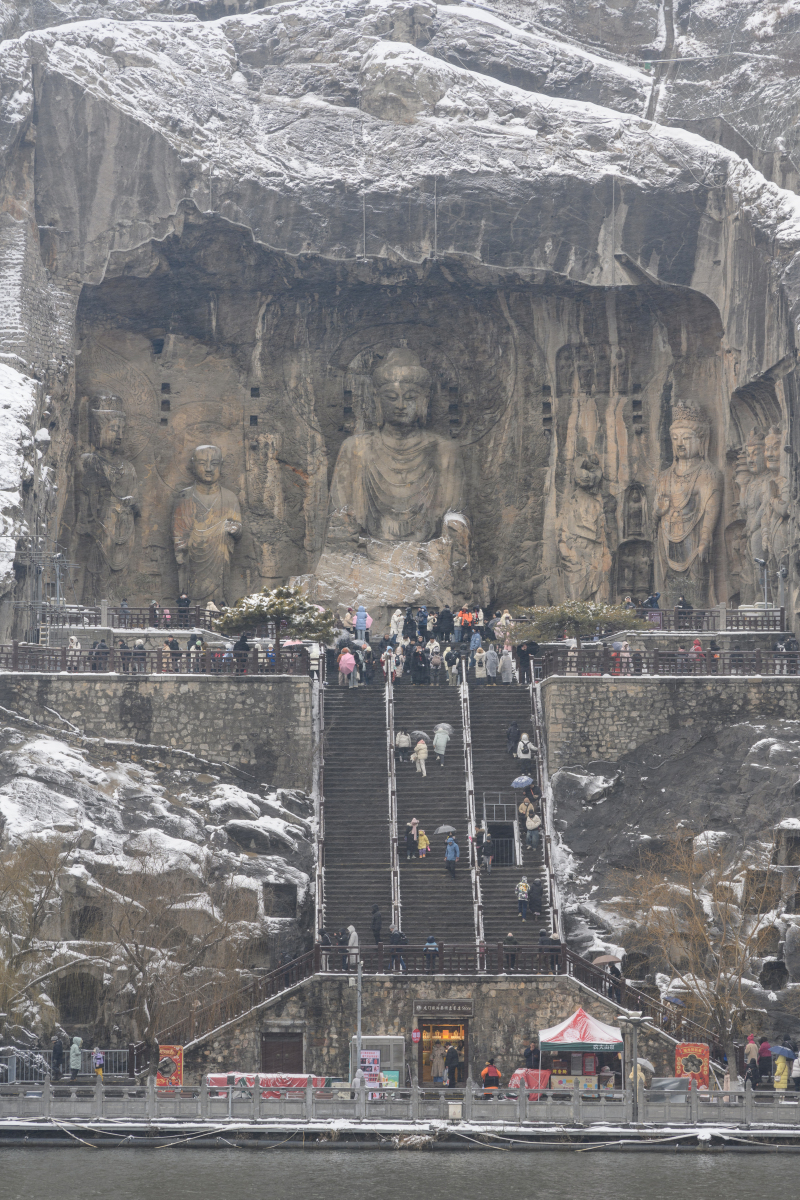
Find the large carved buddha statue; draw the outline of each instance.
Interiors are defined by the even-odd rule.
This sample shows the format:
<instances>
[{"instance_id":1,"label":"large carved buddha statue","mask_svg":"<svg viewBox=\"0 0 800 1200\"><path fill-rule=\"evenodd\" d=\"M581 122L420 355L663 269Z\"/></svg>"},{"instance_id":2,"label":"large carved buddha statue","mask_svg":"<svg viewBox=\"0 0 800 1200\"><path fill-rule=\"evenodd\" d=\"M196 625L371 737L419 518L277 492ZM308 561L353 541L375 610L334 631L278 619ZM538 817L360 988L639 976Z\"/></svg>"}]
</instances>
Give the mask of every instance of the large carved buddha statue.
<instances>
[{"instance_id":1,"label":"large carved buddha statue","mask_svg":"<svg viewBox=\"0 0 800 1200\"><path fill-rule=\"evenodd\" d=\"M231 602L227 593L229 568L235 542L242 536L242 516L237 496L220 485L223 456L221 449L213 444L195 447L190 462L190 469L195 478L194 484L182 492L174 511L172 520L173 542L181 592L186 592L192 602L198 604Z\"/></svg>"},{"instance_id":2,"label":"large carved buddha statue","mask_svg":"<svg viewBox=\"0 0 800 1200\"><path fill-rule=\"evenodd\" d=\"M675 407L670 433L673 452L673 464L659 474L655 515L657 531L656 587L662 594L661 606L665 608L674 605L681 594L696 608L706 608L712 603L711 572L712 545L722 500L723 480L721 473L707 458L710 429L706 416L694 406L679 403Z\"/></svg>"},{"instance_id":3,"label":"large carved buddha statue","mask_svg":"<svg viewBox=\"0 0 800 1200\"><path fill-rule=\"evenodd\" d=\"M376 605L408 603L451 603L470 594L468 563L469 527L465 514L465 481L458 443L426 429L431 380L416 354L406 348L391 349L372 375L378 419L375 428L349 437L340 449L331 484L328 525L324 550L313 579L317 598L347 604L360 600Z\"/></svg>"}]
</instances>

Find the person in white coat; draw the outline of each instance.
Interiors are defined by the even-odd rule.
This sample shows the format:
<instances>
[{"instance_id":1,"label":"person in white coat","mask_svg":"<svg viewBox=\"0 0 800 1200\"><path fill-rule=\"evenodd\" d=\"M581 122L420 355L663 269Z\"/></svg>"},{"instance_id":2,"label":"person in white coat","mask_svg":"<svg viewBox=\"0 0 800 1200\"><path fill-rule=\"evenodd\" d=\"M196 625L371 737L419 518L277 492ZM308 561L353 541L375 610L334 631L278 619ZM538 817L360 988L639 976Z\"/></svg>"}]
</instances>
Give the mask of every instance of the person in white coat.
<instances>
[{"instance_id":1,"label":"person in white coat","mask_svg":"<svg viewBox=\"0 0 800 1200\"><path fill-rule=\"evenodd\" d=\"M404 614L400 608L397 607L390 620L390 636L396 639L395 645L401 639L404 620Z\"/></svg>"},{"instance_id":2,"label":"person in white coat","mask_svg":"<svg viewBox=\"0 0 800 1200\"><path fill-rule=\"evenodd\" d=\"M359 941L357 931L352 924L347 927L348 936L349 958L349 969L357 969L359 953L358 955Z\"/></svg>"},{"instance_id":3,"label":"person in white coat","mask_svg":"<svg viewBox=\"0 0 800 1200\"><path fill-rule=\"evenodd\" d=\"M411 761L415 762L417 772L422 774L426 778L426 762L428 755L428 746L421 737L415 746L411 756Z\"/></svg>"},{"instance_id":4,"label":"person in white coat","mask_svg":"<svg viewBox=\"0 0 800 1200\"><path fill-rule=\"evenodd\" d=\"M437 762L439 762L441 767L444 767L445 752L450 736L446 730L440 726L434 731L433 746Z\"/></svg>"},{"instance_id":5,"label":"person in white coat","mask_svg":"<svg viewBox=\"0 0 800 1200\"><path fill-rule=\"evenodd\" d=\"M532 758L532 753L533 749L532 744L527 733L523 733L517 746L516 757L520 760L530 761Z\"/></svg>"},{"instance_id":6,"label":"person in white coat","mask_svg":"<svg viewBox=\"0 0 800 1200\"><path fill-rule=\"evenodd\" d=\"M513 680L513 659L510 650L504 650L500 663L500 669L501 679L503 684L510 684Z\"/></svg>"}]
</instances>

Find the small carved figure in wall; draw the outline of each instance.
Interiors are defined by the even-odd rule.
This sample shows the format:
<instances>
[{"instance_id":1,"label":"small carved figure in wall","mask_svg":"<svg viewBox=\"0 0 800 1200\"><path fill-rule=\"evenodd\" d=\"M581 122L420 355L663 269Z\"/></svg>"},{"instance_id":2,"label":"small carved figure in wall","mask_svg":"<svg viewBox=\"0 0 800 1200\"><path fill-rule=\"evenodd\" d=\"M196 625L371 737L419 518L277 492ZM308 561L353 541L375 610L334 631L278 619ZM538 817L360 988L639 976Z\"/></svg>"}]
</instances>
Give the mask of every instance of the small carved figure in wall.
<instances>
[{"instance_id":1,"label":"small carved figure in wall","mask_svg":"<svg viewBox=\"0 0 800 1200\"><path fill-rule=\"evenodd\" d=\"M662 595L662 607L673 606L681 594L696 608L706 608L712 603L711 564L712 545L722 501L723 475L707 458L710 428L707 418L699 409L691 405L677 403L670 429L674 463L659 474L654 518L657 532L656 588Z\"/></svg>"},{"instance_id":2,"label":"small carved figure in wall","mask_svg":"<svg viewBox=\"0 0 800 1200\"><path fill-rule=\"evenodd\" d=\"M623 516L623 538L647 538L647 509L645 488L640 484L635 482L628 487L625 498Z\"/></svg>"},{"instance_id":3,"label":"small carved figure in wall","mask_svg":"<svg viewBox=\"0 0 800 1200\"><path fill-rule=\"evenodd\" d=\"M767 469L765 455L765 443L763 433L758 428L754 427L745 445L745 459L750 478L740 490L740 515L744 519L749 551L749 559L745 586L742 590L742 603L752 603L763 596L762 568L753 560L766 557L763 539L763 529L768 523L770 503L775 491L774 478Z\"/></svg>"},{"instance_id":4,"label":"small carved figure in wall","mask_svg":"<svg viewBox=\"0 0 800 1200\"><path fill-rule=\"evenodd\" d=\"M120 599L119 589L127 586L121 574L129 563L135 545L135 518L140 515L138 482L134 466L121 455L126 419L121 407L105 407L114 404L122 406L117 396L95 398L100 406L90 409L90 434L93 450L82 455L80 459L78 533L90 542L86 558L85 599Z\"/></svg>"},{"instance_id":5,"label":"small carved figure in wall","mask_svg":"<svg viewBox=\"0 0 800 1200\"><path fill-rule=\"evenodd\" d=\"M592 452L574 459L572 471L572 488L559 516L557 527L557 537L561 571L566 597L573 600L608 600L610 585L611 558L606 539L603 498L600 493L603 476L598 456Z\"/></svg>"},{"instance_id":6,"label":"small carved figure in wall","mask_svg":"<svg viewBox=\"0 0 800 1200\"><path fill-rule=\"evenodd\" d=\"M629 595L641 602L652 592L652 543L644 539L635 539L621 543L618 550L617 591L622 596Z\"/></svg>"},{"instance_id":7,"label":"small carved figure in wall","mask_svg":"<svg viewBox=\"0 0 800 1200\"><path fill-rule=\"evenodd\" d=\"M175 556L178 567L180 591L188 595L192 603L203 604L212 599L216 604L229 602L226 594L230 562L235 544L242 535L242 517L238 499L234 493L222 487L219 482L223 458L221 449L211 444L195 448L189 466L196 482L183 492L174 510L172 526Z\"/></svg>"},{"instance_id":8,"label":"small carved figure in wall","mask_svg":"<svg viewBox=\"0 0 800 1200\"><path fill-rule=\"evenodd\" d=\"M772 479L771 492L762 520L762 543L770 562L771 571L776 572L788 554L789 546L789 514L790 498L789 481L781 473L781 456L785 438L779 426L772 426L767 432L764 442L764 453L766 465Z\"/></svg>"}]
</instances>

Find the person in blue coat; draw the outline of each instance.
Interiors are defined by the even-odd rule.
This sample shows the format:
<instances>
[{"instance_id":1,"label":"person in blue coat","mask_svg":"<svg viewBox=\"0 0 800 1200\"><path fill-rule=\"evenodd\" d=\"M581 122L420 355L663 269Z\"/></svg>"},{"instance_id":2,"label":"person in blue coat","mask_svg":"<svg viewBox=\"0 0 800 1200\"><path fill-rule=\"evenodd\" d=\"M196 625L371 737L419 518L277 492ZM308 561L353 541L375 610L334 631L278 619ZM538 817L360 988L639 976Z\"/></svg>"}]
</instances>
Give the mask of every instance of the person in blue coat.
<instances>
[{"instance_id":1,"label":"person in blue coat","mask_svg":"<svg viewBox=\"0 0 800 1200\"><path fill-rule=\"evenodd\" d=\"M456 863L458 862L460 854L459 847L454 838L449 836L446 843L446 850L445 855L446 867L454 880L455 876Z\"/></svg>"}]
</instances>

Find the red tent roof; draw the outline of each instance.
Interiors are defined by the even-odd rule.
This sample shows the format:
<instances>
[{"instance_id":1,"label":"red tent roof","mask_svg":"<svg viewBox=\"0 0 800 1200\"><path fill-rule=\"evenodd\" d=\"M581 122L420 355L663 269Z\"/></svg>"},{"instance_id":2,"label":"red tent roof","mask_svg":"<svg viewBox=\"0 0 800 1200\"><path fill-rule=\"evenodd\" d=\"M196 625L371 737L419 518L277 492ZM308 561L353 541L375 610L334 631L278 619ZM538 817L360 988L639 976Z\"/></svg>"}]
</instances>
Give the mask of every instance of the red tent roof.
<instances>
[{"instance_id":1,"label":"red tent roof","mask_svg":"<svg viewBox=\"0 0 800 1200\"><path fill-rule=\"evenodd\" d=\"M624 1045L621 1031L598 1020L579 1008L571 1017L554 1027L539 1031L540 1046L542 1050L620 1051Z\"/></svg>"}]
</instances>

